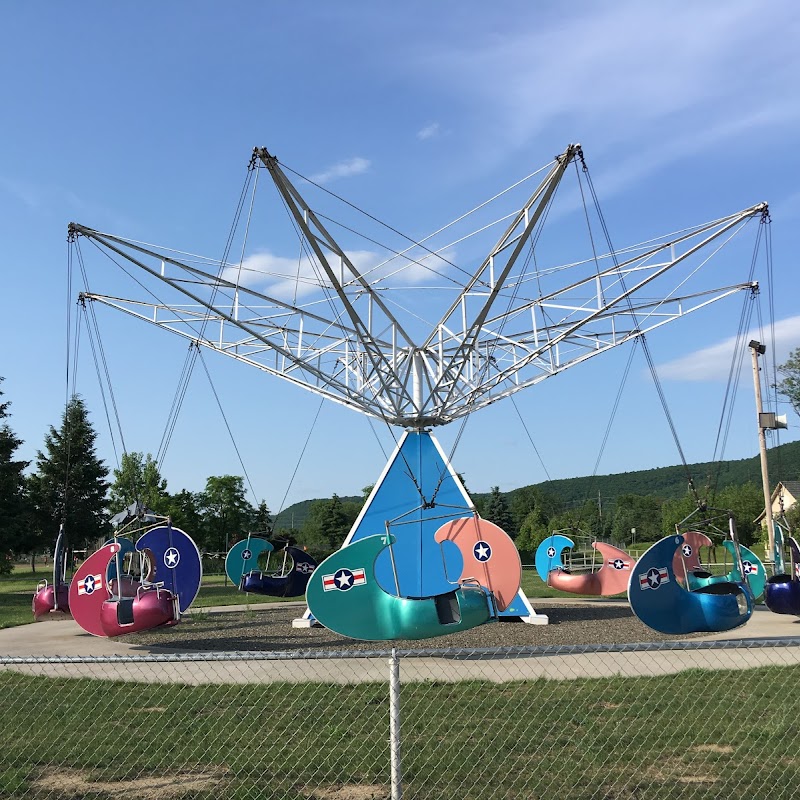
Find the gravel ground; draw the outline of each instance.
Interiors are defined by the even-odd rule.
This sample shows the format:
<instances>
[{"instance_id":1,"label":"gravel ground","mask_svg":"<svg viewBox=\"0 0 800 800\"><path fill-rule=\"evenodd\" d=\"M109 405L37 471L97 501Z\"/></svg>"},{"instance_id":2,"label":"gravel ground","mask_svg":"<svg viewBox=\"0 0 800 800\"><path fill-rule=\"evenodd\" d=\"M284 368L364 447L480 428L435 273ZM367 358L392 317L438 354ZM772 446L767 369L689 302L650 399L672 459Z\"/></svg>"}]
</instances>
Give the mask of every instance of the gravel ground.
<instances>
[{"instance_id":1,"label":"gravel ground","mask_svg":"<svg viewBox=\"0 0 800 800\"><path fill-rule=\"evenodd\" d=\"M489 648L493 647L622 643L664 641L676 637L662 635L642 624L625 603L596 601L591 603L536 604L537 611L549 615L550 625L543 626L511 621L486 624L470 630L430 639L413 641L367 642L349 639L322 627L293 628L290 621L302 615L305 606L268 605L244 612L218 612L185 617L178 626L158 629L125 637L127 643L168 648L172 651L265 651L324 650L351 651L384 649L389 646L405 649L436 648Z\"/></svg>"}]
</instances>

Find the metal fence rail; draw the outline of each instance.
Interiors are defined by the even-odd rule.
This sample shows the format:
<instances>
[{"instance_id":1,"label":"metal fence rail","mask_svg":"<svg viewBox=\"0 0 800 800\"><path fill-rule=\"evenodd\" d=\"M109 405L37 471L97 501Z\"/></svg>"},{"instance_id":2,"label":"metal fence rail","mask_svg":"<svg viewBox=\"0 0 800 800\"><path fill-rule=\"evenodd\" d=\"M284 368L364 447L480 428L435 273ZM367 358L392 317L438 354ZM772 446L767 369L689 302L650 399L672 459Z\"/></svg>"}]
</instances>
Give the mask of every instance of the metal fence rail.
<instances>
[{"instance_id":1,"label":"metal fence rail","mask_svg":"<svg viewBox=\"0 0 800 800\"><path fill-rule=\"evenodd\" d=\"M0 798L264 798L337 800L510 798L528 800L561 796L623 800L630 798L794 797L800 770L796 722L799 716L800 641L791 640L737 641L459 650L433 649L364 652L216 653L130 657L0 657Z\"/></svg>"}]
</instances>

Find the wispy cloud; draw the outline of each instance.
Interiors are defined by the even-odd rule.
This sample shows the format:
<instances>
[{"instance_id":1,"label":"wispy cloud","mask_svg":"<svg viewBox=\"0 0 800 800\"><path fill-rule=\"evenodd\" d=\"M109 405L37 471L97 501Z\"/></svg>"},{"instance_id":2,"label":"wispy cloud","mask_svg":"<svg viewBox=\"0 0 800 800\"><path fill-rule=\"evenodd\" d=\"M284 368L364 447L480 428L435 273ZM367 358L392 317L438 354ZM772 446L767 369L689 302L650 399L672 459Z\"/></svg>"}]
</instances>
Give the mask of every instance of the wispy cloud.
<instances>
[{"instance_id":1,"label":"wispy cloud","mask_svg":"<svg viewBox=\"0 0 800 800\"><path fill-rule=\"evenodd\" d=\"M341 161L310 177L315 183L324 184L341 178L345 178L364 173L370 169L371 165L371 160L361 157L354 157L347 160Z\"/></svg>"},{"instance_id":2,"label":"wispy cloud","mask_svg":"<svg viewBox=\"0 0 800 800\"><path fill-rule=\"evenodd\" d=\"M661 365L657 367L659 377L666 379L688 381L715 381L727 379L736 341L733 336L723 341ZM800 346L800 314L776 322L774 327L775 347L774 359L770 357L770 362L784 363L790 351ZM760 340L763 334L758 331L752 331L747 334L747 341ZM771 336L769 341L762 342L769 347L773 346Z\"/></svg>"},{"instance_id":3,"label":"wispy cloud","mask_svg":"<svg viewBox=\"0 0 800 800\"><path fill-rule=\"evenodd\" d=\"M4 193L12 198L25 213L39 224L45 219L58 219L65 229L68 221L82 222L103 230L128 231L136 229L137 223L127 215L120 213L113 208L96 202L86 202L73 190L44 181L22 180L0 176L0 198Z\"/></svg>"},{"instance_id":4,"label":"wispy cloud","mask_svg":"<svg viewBox=\"0 0 800 800\"><path fill-rule=\"evenodd\" d=\"M617 153L626 142L638 151L671 145L656 164L649 160L635 166L643 172L740 133L784 129L800 120L800 107L793 98L800 61L800 6L791 2L776 2L767 14L761 5L744 0L671 5L629 1L611 4L579 3L580 13L560 15L556 26L537 3L528 24L458 45L443 44L419 54L417 62L429 80L438 80L449 96L461 97L465 109L481 108L483 124L472 125L484 158L498 159L529 145L543 134L582 140L593 149L613 148Z\"/></svg>"},{"instance_id":5,"label":"wispy cloud","mask_svg":"<svg viewBox=\"0 0 800 800\"><path fill-rule=\"evenodd\" d=\"M7 193L14 197L17 201L21 202L30 209L36 209L40 207L42 202L41 193L31 186L20 182L0 177L0 187Z\"/></svg>"},{"instance_id":6,"label":"wispy cloud","mask_svg":"<svg viewBox=\"0 0 800 800\"><path fill-rule=\"evenodd\" d=\"M73 192L56 186L44 184L37 184L27 181L22 181L0 176L0 188L30 209L38 211L57 206L66 206L73 210L79 210L85 207Z\"/></svg>"},{"instance_id":7,"label":"wispy cloud","mask_svg":"<svg viewBox=\"0 0 800 800\"><path fill-rule=\"evenodd\" d=\"M440 136L442 131L440 123L434 122L427 125L417 132L417 138L424 141L430 139Z\"/></svg>"},{"instance_id":8,"label":"wispy cloud","mask_svg":"<svg viewBox=\"0 0 800 800\"><path fill-rule=\"evenodd\" d=\"M796 225L796 221L800 216L800 191L790 193L785 197L777 201L774 205L770 204L770 214L773 220L782 224Z\"/></svg>"},{"instance_id":9,"label":"wispy cloud","mask_svg":"<svg viewBox=\"0 0 800 800\"><path fill-rule=\"evenodd\" d=\"M268 251L260 251L246 257L240 267L231 265L222 272L224 279L241 285L286 302L304 301L330 287L330 282L319 264L306 256L291 258L276 255ZM410 253L404 256L379 253L367 250L352 250L347 252L347 256L361 275L371 284L387 280L394 286L422 285L432 283L454 268L449 264L456 258L454 249L441 253L441 257L429 254ZM352 276L345 275L345 282L352 280Z\"/></svg>"}]
</instances>

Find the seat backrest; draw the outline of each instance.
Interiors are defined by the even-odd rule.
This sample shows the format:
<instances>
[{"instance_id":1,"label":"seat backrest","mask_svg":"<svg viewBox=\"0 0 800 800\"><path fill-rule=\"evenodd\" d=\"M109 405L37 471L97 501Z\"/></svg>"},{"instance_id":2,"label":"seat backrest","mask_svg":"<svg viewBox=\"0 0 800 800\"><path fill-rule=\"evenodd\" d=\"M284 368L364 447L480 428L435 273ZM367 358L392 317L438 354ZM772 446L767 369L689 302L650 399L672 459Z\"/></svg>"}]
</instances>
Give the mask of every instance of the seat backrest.
<instances>
[{"instance_id":1,"label":"seat backrest","mask_svg":"<svg viewBox=\"0 0 800 800\"><path fill-rule=\"evenodd\" d=\"M457 597L455 591L444 594L436 596L435 601L437 614L440 624L446 625L461 622L461 615Z\"/></svg>"},{"instance_id":2,"label":"seat backrest","mask_svg":"<svg viewBox=\"0 0 800 800\"><path fill-rule=\"evenodd\" d=\"M134 615L133 606L134 598L122 598L117 601L117 621L120 626L133 624L134 620Z\"/></svg>"}]
</instances>

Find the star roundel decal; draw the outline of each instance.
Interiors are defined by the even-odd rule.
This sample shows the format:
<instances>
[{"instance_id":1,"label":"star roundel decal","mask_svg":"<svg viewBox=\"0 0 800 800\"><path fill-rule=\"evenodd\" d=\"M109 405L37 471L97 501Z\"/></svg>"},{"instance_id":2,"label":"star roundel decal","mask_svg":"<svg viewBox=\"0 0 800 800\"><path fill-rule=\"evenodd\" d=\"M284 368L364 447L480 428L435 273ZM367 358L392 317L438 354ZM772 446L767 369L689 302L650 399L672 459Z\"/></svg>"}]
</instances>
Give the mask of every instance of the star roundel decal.
<instances>
[{"instance_id":1,"label":"star roundel decal","mask_svg":"<svg viewBox=\"0 0 800 800\"><path fill-rule=\"evenodd\" d=\"M180 560L180 553L178 549L174 547L170 547L165 551L164 558L164 563L168 568L173 569L177 566Z\"/></svg>"},{"instance_id":2,"label":"star roundel decal","mask_svg":"<svg viewBox=\"0 0 800 800\"><path fill-rule=\"evenodd\" d=\"M640 589L645 590L656 590L662 585L670 582L669 573L667 567L651 567L645 574L639 574Z\"/></svg>"},{"instance_id":3,"label":"star roundel decal","mask_svg":"<svg viewBox=\"0 0 800 800\"><path fill-rule=\"evenodd\" d=\"M490 546L487 542L480 540L473 546L473 554L476 560L480 562L487 562L492 557L492 551Z\"/></svg>"},{"instance_id":4,"label":"star roundel decal","mask_svg":"<svg viewBox=\"0 0 800 800\"><path fill-rule=\"evenodd\" d=\"M682 547L682 552L684 557L688 558L692 556L693 550L692 546L688 544L684 544Z\"/></svg>"},{"instance_id":5,"label":"star roundel decal","mask_svg":"<svg viewBox=\"0 0 800 800\"><path fill-rule=\"evenodd\" d=\"M341 567L334 574L324 575L322 581L324 591L347 591L354 587L367 584L366 572L364 568L349 569L345 567Z\"/></svg>"},{"instance_id":6,"label":"star roundel decal","mask_svg":"<svg viewBox=\"0 0 800 800\"><path fill-rule=\"evenodd\" d=\"M251 559L252 557L252 551L249 549L244 549L242 552L242 558L246 561Z\"/></svg>"},{"instance_id":7,"label":"star roundel decal","mask_svg":"<svg viewBox=\"0 0 800 800\"><path fill-rule=\"evenodd\" d=\"M554 547L550 546L547 550L547 555L550 559L551 558L555 557L556 553L556 551Z\"/></svg>"}]
</instances>

